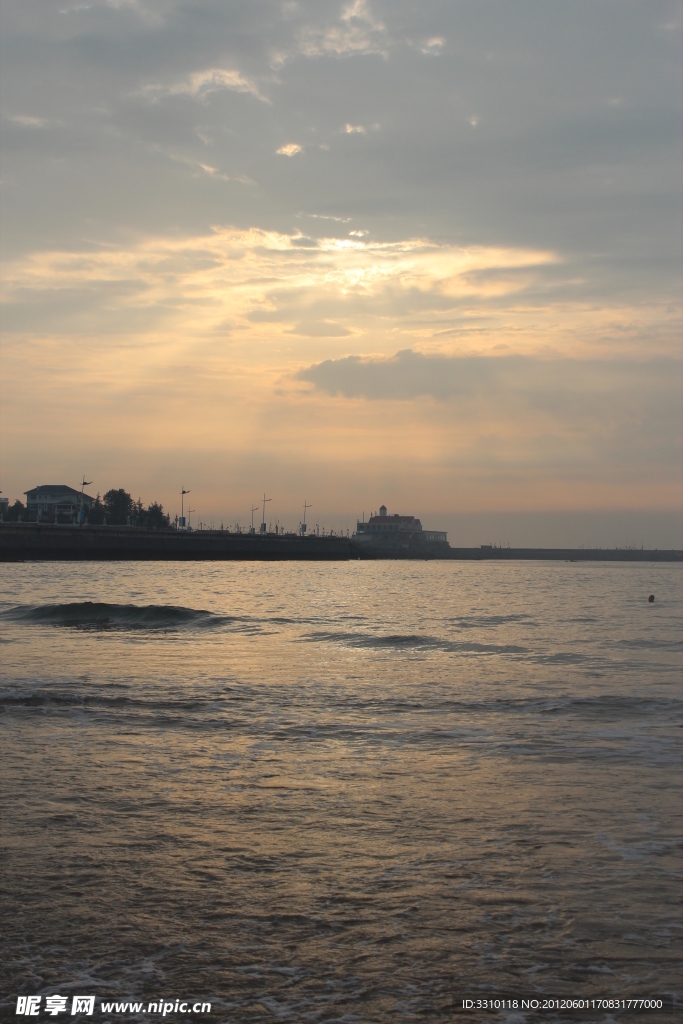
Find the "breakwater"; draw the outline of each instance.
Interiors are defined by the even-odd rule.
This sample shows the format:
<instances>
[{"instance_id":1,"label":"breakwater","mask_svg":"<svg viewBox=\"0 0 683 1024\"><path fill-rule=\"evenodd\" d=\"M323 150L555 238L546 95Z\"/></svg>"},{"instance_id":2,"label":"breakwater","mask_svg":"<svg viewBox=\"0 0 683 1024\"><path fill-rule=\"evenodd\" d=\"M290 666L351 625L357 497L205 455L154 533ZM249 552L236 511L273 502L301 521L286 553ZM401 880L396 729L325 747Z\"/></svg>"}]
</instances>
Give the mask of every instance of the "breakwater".
<instances>
[{"instance_id":1,"label":"breakwater","mask_svg":"<svg viewBox=\"0 0 683 1024\"><path fill-rule=\"evenodd\" d=\"M219 530L186 532L173 530L151 530L128 527L75 526L44 524L0 523L0 562L37 561L189 561L216 560L282 561L293 560L330 561L393 559L452 559L468 561L503 560L616 561L683 562L683 552L679 550L504 548L500 547L454 548L447 544L421 542L400 546L383 543L374 545L339 536L260 535L233 533Z\"/></svg>"}]
</instances>

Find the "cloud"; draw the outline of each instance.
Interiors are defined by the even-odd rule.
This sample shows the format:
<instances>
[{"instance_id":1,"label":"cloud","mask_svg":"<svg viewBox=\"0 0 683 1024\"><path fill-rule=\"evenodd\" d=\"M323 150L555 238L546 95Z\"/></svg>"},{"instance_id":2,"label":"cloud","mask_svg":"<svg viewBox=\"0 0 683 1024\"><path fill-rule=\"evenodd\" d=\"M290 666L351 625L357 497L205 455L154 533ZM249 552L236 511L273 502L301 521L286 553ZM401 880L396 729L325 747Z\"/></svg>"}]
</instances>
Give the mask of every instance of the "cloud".
<instances>
[{"instance_id":1,"label":"cloud","mask_svg":"<svg viewBox=\"0 0 683 1024\"><path fill-rule=\"evenodd\" d=\"M12 458L16 483L37 458L62 467L69 452L79 464L69 412L88 396L88 435L97 451L131 438L122 464L139 465L146 439L186 452L191 429L198 445L270 454L286 475L317 452L333 478L343 462L371 482L382 472L407 481L406 451L421 482L439 459L438 493L448 502L465 493L497 508L509 466L532 465L517 491L528 501L532 482L559 501L545 467L556 465L565 437L579 437L566 479L568 497L592 502L611 473L611 500L650 502L655 476L659 495L681 480L678 463L658 471L652 448L675 444L681 425L667 412L678 371L654 371L652 358L680 351L680 12L676 0L653 4L585 5L497 5L495 19L485 4L326 0L241 5L210 0L139 0L139 4L94 2L64 17L43 0L25 0L3 8L3 177L2 358L5 401L0 406L3 471ZM528 362L454 363L497 352ZM480 466L494 465L489 492L476 489ZM300 146L300 160L272 161L286 144ZM596 441L612 432L616 462ZM453 465L474 467L464 483ZM296 378L307 367L318 383ZM274 75L271 54L282 55Z\"/></svg>"},{"instance_id":2,"label":"cloud","mask_svg":"<svg viewBox=\"0 0 683 1024\"><path fill-rule=\"evenodd\" d=\"M445 41L443 37L432 37L425 42L420 48L421 52L425 55L436 56L440 54L444 45Z\"/></svg>"},{"instance_id":3,"label":"cloud","mask_svg":"<svg viewBox=\"0 0 683 1024\"><path fill-rule=\"evenodd\" d=\"M623 351L640 349L646 337L652 354L676 348L679 326L675 307L664 318L659 306L595 305L582 301L558 254L541 250L494 246L453 246L422 237L384 242L362 234L312 238L304 234L218 226L212 232L188 236L129 239L122 245L92 245L63 250L47 249L5 261L0 297L5 334L43 332L51 336L139 330L153 345L162 333L169 346L182 343L188 333L197 338L214 336L226 321L232 324L231 337L253 341L254 312L269 310L268 330L258 341L276 343L295 323L335 323L363 339L366 352L458 344L463 350L487 352L504 343L513 353L547 349L576 353L597 345ZM211 164L196 168L202 178L218 177Z\"/></svg>"},{"instance_id":4,"label":"cloud","mask_svg":"<svg viewBox=\"0 0 683 1024\"><path fill-rule=\"evenodd\" d=\"M483 297L520 291L526 283L514 277L520 271L532 272L557 263L557 256L551 252L495 247L461 247L439 244L423 237L389 242L368 241L363 230L354 230L351 236L312 239L299 233L289 234L252 228L217 227L211 234L174 239L153 238L119 249L111 247L66 251L47 250L7 264L3 280L6 302L15 290L53 289L100 280L115 280L131 271L137 280L162 285L171 267L179 274L194 276L197 261L203 265L210 258L209 278L227 272L230 280L239 281L244 273L255 286L258 281L292 289L317 287L343 295L351 294L378 295L387 287L419 292ZM291 144L281 149L288 155L299 151L301 147ZM203 273L200 277L208 287L209 280ZM202 167L209 174L213 169L209 164Z\"/></svg>"},{"instance_id":5,"label":"cloud","mask_svg":"<svg viewBox=\"0 0 683 1024\"><path fill-rule=\"evenodd\" d=\"M299 36L298 51L307 57L333 56L342 57L377 54L387 58L387 35L385 25L374 17L366 0L354 0L342 9L340 20L337 24L323 27L306 27Z\"/></svg>"},{"instance_id":6,"label":"cloud","mask_svg":"<svg viewBox=\"0 0 683 1024\"><path fill-rule=\"evenodd\" d=\"M163 12L144 0L104 0L99 6L112 9L116 11L133 14L145 26L153 28L159 28L164 26L165 20ZM94 2L83 2L77 0L59 8L59 14L63 16L73 15L77 16L96 9L98 5Z\"/></svg>"},{"instance_id":7,"label":"cloud","mask_svg":"<svg viewBox=\"0 0 683 1024\"><path fill-rule=\"evenodd\" d=\"M352 332L342 325L329 321L319 321L315 322L305 322L299 323L285 333L314 338L329 338L348 337Z\"/></svg>"},{"instance_id":8,"label":"cloud","mask_svg":"<svg viewBox=\"0 0 683 1024\"><path fill-rule=\"evenodd\" d=\"M412 443L423 445L422 459L431 466L450 465L460 484L478 490L484 479L491 479L491 493L504 491L514 477L520 484L517 500L540 508L541 501L567 508L600 500L614 505L642 501L644 506L675 507L680 489L680 465L683 454L680 429L683 402L679 385L683 365L680 359L559 359L517 356L468 357L426 354L406 349L389 358L364 359L354 356L325 360L300 370L297 379L312 386L311 397L325 396L341 422L375 422L378 432L386 423L386 434L395 433L394 459L398 448L407 460L417 458ZM374 444L375 436L364 433L362 446ZM383 438L389 458L389 436Z\"/></svg>"},{"instance_id":9,"label":"cloud","mask_svg":"<svg viewBox=\"0 0 683 1024\"><path fill-rule=\"evenodd\" d=\"M145 96L155 99L164 96L188 95L195 98L202 99L214 92L226 90L250 94L265 104L270 104L270 99L262 94L254 81L235 69L210 68L192 73L180 81L167 85L154 83L144 86L142 91Z\"/></svg>"},{"instance_id":10,"label":"cloud","mask_svg":"<svg viewBox=\"0 0 683 1024\"><path fill-rule=\"evenodd\" d=\"M302 151L301 145L294 143L289 143L282 146L276 150L277 154L284 155L288 157L294 156Z\"/></svg>"},{"instance_id":11,"label":"cloud","mask_svg":"<svg viewBox=\"0 0 683 1024\"><path fill-rule=\"evenodd\" d=\"M18 124L25 127L41 129L47 127L50 122L46 119L27 115L15 115L9 118L14 123Z\"/></svg>"},{"instance_id":12,"label":"cloud","mask_svg":"<svg viewBox=\"0 0 683 1024\"><path fill-rule=\"evenodd\" d=\"M679 383L683 367L681 359L630 360L558 359L518 356L465 357L453 355L431 355L404 349L391 358L364 359L354 356L325 360L299 371L297 378L314 386L315 390L342 400L408 404L426 398L442 403L445 417L461 424L460 429L479 434L483 451L486 447L483 436L491 432L506 438L506 447L513 438L535 438L534 447L547 459L591 462L611 459L622 465L652 462L677 467L683 454L679 427L683 406Z\"/></svg>"},{"instance_id":13,"label":"cloud","mask_svg":"<svg viewBox=\"0 0 683 1024\"><path fill-rule=\"evenodd\" d=\"M350 134L357 133L361 134L365 134L366 130L364 126L360 125L353 125L348 122L345 126L345 133Z\"/></svg>"}]
</instances>

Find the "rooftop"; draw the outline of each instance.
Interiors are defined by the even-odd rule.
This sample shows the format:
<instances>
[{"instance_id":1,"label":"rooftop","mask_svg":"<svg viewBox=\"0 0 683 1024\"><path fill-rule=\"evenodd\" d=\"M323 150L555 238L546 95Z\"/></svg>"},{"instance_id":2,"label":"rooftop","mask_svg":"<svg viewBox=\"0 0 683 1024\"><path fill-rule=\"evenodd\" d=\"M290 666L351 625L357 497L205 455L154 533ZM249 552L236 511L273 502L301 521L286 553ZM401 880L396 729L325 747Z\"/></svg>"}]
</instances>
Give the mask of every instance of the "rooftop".
<instances>
[{"instance_id":1,"label":"rooftop","mask_svg":"<svg viewBox=\"0 0 683 1024\"><path fill-rule=\"evenodd\" d=\"M409 516L396 514L389 515L380 513L380 515L371 516L369 520L370 523L411 523L416 521L414 516L410 515Z\"/></svg>"},{"instance_id":2,"label":"rooftop","mask_svg":"<svg viewBox=\"0 0 683 1024\"><path fill-rule=\"evenodd\" d=\"M72 495L80 499L81 491L64 484L42 484L24 492L29 497L39 492L49 494L65 494ZM85 493L84 497L91 501L96 500L91 496Z\"/></svg>"}]
</instances>

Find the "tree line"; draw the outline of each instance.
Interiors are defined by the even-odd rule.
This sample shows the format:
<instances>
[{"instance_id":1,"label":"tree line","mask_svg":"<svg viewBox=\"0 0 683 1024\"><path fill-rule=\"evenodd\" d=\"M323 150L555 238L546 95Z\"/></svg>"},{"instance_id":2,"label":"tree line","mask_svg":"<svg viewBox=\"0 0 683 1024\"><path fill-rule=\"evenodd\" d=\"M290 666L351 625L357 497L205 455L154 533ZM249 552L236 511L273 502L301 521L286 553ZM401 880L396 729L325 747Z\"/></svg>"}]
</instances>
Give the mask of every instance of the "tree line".
<instances>
[{"instance_id":1,"label":"tree line","mask_svg":"<svg viewBox=\"0 0 683 1024\"><path fill-rule=\"evenodd\" d=\"M136 501L122 488L108 490L102 498L97 494L95 501L87 513L88 524L101 525L106 521L107 525L132 525L149 528L162 528L170 526L170 515L164 512L162 504L155 501L145 507L140 499Z\"/></svg>"}]
</instances>

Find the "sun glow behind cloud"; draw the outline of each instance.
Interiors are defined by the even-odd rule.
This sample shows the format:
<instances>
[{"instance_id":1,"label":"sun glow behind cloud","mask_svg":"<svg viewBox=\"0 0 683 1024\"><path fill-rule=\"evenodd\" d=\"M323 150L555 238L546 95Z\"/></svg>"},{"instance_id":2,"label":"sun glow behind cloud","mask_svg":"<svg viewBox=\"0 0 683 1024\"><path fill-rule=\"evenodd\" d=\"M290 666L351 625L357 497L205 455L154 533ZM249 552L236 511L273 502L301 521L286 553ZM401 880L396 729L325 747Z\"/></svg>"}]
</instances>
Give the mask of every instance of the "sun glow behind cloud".
<instances>
[{"instance_id":1,"label":"sun glow behind cloud","mask_svg":"<svg viewBox=\"0 0 683 1024\"><path fill-rule=\"evenodd\" d=\"M591 381L590 363L585 362L587 342L622 324L621 351L632 325L633 309L594 310L570 301L571 287L558 286L563 263L554 252L498 247L442 245L423 238L378 243L358 234L312 239L296 234L218 227L209 235L181 238L147 238L126 246L38 252L6 265L3 283L3 322L23 324L12 340L6 328L5 365L7 380L24 402L55 415L76 396L101 444L115 428L120 445L155 452L176 445L188 452L250 451L268 427L270 454L312 465L331 458L363 477L357 456L390 464L400 439L401 459L416 479L458 462L469 475L477 464L479 501L489 490L489 477L516 466L516 482L507 488L518 502L537 501L616 500L633 484L600 469L597 475L585 469L593 451L609 451L616 466L614 430L591 403L576 424L577 400L557 397L549 406L530 382L549 379L532 360L564 355L585 357L577 381ZM441 390L452 358L526 353L530 390L521 407L505 397L526 375L486 375L478 401L450 400L448 389L436 400L418 392L339 393L333 400L307 383L320 377L306 366L360 351L387 360L400 348L446 358L447 363L401 363L402 368L434 366ZM570 466L583 461L585 482L535 479L551 449ZM24 383L36 361L43 367L43 387ZM665 369L663 378L653 375L646 406L671 373ZM660 500L671 503L670 489L660 487ZM375 411L377 399L382 403L381 426ZM50 440L60 443L58 425ZM498 439L487 456L488 439ZM116 411L129 410L123 422Z\"/></svg>"},{"instance_id":2,"label":"sun glow behind cloud","mask_svg":"<svg viewBox=\"0 0 683 1024\"><path fill-rule=\"evenodd\" d=\"M78 252L46 251L5 266L3 299L10 304L29 292L46 294L58 290L136 281L145 298L138 293L131 303L153 304L176 295L179 307L194 301L213 309L217 302L223 311L239 316L271 301L270 296L285 289L291 293L305 289L332 292L341 297L353 294L375 296L387 287L459 297L474 296L481 298L510 294L525 288L524 279L486 279L485 273L526 270L532 273L558 260L553 253L495 247L458 247L436 244L424 238L382 243L362 240L355 231L345 238L322 238L312 242L304 237L254 229L216 228L211 235L179 239L151 239L117 250L110 248ZM213 320L211 311L205 324Z\"/></svg>"},{"instance_id":3,"label":"sun glow behind cloud","mask_svg":"<svg viewBox=\"0 0 683 1024\"><path fill-rule=\"evenodd\" d=\"M146 339L163 337L165 350L220 336L232 349L241 340L283 344L283 332L295 330L298 322L339 322L357 338L358 352L394 352L396 338L445 351L553 351L559 354L587 354L607 330L615 340L612 354L623 355L644 331L650 330L650 354L670 352L678 321L675 311L663 325L660 311L644 307L594 305L578 295L575 282L558 255L549 251L493 246L452 246L418 238L389 242L372 241L357 229L344 236L316 238L252 228L216 227L211 234L178 238L146 238L121 246L93 247L79 251L42 250L6 264L2 281L3 322L35 337L41 334L46 317L52 326L49 334L124 334L144 346ZM297 355L287 341L289 356L296 364ZM601 347L602 354L611 352L608 340Z\"/></svg>"}]
</instances>

